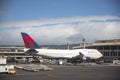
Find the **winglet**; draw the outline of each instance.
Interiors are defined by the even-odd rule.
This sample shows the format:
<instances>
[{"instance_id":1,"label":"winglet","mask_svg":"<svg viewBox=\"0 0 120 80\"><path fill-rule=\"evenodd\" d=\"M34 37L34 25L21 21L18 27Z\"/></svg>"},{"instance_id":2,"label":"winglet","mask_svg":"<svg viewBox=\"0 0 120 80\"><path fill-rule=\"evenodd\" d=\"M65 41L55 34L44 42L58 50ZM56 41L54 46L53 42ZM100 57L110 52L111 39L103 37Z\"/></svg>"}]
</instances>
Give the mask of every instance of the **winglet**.
<instances>
[{"instance_id":1,"label":"winglet","mask_svg":"<svg viewBox=\"0 0 120 80\"><path fill-rule=\"evenodd\" d=\"M27 33L21 32L22 38L24 42L25 47L27 48L36 49L41 47L30 37Z\"/></svg>"}]
</instances>

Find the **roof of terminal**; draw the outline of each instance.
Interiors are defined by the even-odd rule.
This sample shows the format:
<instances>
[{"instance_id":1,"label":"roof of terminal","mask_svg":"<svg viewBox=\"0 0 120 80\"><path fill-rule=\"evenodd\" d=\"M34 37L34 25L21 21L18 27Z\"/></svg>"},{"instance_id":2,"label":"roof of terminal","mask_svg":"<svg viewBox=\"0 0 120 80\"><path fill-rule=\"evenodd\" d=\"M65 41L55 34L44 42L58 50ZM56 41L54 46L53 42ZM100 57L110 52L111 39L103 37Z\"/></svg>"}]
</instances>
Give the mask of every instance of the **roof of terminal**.
<instances>
[{"instance_id":1,"label":"roof of terminal","mask_svg":"<svg viewBox=\"0 0 120 80\"><path fill-rule=\"evenodd\" d=\"M120 45L120 39L115 39L113 40L99 40L94 43L90 44L87 44L84 46L88 47L97 46L109 46ZM83 45L72 47L75 48L82 48L84 45L82 44Z\"/></svg>"}]
</instances>

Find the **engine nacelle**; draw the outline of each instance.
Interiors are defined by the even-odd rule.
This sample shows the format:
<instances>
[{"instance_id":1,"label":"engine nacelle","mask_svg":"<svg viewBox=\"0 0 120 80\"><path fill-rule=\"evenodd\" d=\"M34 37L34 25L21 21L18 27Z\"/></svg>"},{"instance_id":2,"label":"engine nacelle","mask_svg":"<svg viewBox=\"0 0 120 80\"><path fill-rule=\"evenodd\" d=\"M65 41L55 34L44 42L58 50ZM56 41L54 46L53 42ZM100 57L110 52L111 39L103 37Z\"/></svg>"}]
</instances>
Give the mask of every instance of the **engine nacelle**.
<instances>
[{"instance_id":1,"label":"engine nacelle","mask_svg":"<svg viewBox=\"0 0 120 80\"><path fill-rule=\"evenodd\" d=\"M89 57L83 57L83 61L84 60L88 62L90 62L92 59Z\"/></svg>"}]
</instances>

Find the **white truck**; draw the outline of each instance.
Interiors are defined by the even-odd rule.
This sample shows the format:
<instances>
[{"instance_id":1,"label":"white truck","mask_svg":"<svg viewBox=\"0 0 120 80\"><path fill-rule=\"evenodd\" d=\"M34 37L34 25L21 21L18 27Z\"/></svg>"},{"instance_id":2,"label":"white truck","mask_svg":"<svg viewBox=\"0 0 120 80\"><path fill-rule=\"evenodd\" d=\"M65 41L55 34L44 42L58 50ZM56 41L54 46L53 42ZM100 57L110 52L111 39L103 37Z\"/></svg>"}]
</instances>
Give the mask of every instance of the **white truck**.
<instances>
[{"instance_id":1,"label":"white truck","mask_svg":"<svg viewBox=\"0 0 120 80\"><path fill-rule=\"evenodd\" d=\"M13 74L16 73L16 68L15 70L14 65L7 65L7 61L6 58L0 58L0 73L9 73Z\"/></svg>"}]
</instances>

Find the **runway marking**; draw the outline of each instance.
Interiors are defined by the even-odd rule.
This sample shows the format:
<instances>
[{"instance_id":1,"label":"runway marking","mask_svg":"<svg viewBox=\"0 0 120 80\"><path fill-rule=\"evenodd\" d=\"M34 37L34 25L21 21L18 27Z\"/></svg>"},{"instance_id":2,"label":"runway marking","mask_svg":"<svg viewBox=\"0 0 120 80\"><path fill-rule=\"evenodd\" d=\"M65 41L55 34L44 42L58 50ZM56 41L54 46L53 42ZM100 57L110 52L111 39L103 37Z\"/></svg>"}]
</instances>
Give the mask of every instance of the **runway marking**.
<instances>
[{"instance_id":1,"label":"runway marking","mask_svg":"<svg viewBox=\"0 0 120 80\"><path fill-rule=\"evenodd\" d=\"M24 74L15 74L18 75L26 75Z\"/></svg>"},{"instance_id":2,"label":"runway marking","mask_svg":"<svg viewBox=\"0 0 120 80\"><path fill-rule=\"evenodd\" d=\"M46 76L56 78L57 76L49 74Z\"/></svg>"}]
</instances>

